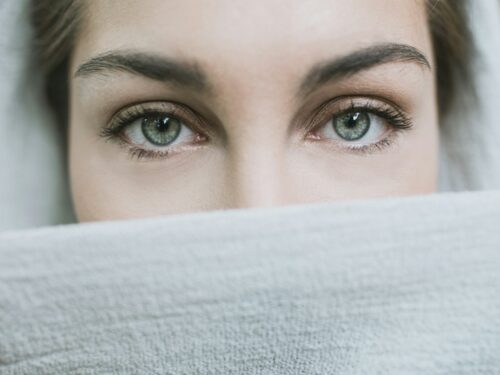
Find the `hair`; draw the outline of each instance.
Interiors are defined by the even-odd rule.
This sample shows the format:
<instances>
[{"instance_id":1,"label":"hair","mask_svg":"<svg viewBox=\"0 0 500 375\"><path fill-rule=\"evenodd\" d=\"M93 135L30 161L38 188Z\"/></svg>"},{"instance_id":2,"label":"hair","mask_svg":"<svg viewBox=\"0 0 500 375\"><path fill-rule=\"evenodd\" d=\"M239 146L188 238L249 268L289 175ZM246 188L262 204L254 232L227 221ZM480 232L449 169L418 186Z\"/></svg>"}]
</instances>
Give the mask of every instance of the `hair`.
<instances>
[{"instance_id":1,"label":"hair","mask_svg":"<svg viewBox=\"0 0 500 375\"><path fill-rule=\"evenodd\" d=\"M45 78L45 86L48 103L55 112L58 122L65 126L68 119L68 76L69 61L76 37L81 27L85 12L84 1L80 0L30 0L29 5L29 14L34 33L33 43L37 61L37 66L41 67ZM439 113L441 117L445 115L456 98L459 84L473 86L471 72L474 49L472 36L468 26L467 11L468 0L426 0L427 15L432 42L436 68L436 76Z\"/></svg>"}]
</instances>

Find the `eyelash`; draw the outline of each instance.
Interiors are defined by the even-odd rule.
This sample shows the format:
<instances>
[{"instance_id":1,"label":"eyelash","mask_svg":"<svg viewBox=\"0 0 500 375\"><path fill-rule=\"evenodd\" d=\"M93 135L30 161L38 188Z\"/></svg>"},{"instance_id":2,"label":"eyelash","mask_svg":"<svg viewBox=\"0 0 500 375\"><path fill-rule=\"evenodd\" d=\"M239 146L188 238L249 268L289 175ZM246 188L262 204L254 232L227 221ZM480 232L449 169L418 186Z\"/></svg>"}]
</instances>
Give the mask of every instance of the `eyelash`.
<instances>
[{"instance_id":1,"label":"eyelash","mask_svg":"<svg viewBox=\"0 0 500 375\"><path fill-rule=\"evenodd\" d=\"M386 121L393 129L387 137L382 139L377 142L360 146L353 145L341 146L341 149L356 154L370 154L377 151L381 151L393 145L397 137L403 132L412 129L414 125L410 116L397 106L393 105L383 104L371 98L355 99L351 97L339 97L323 105L318 109L313 121L307 126L307 133L313 132L324 127L334 117L339 117L345 114L355 112L365 112L372 115L375 115ZM348 106L332 111L331 107L341 100L349 100ZM329 140L319 140L313 139L312 142L328 142L333 143ZM363 104L357 104L357 102L362 101Z\"/></svg>"},{"instance_id":2,"label":"eyelash","mask_svg":"<svg viewBox=\"0 0 500 375\"><path fill-rule=\"evenodd\" d=\"M207 138L203 133L203 126L190 126L194 123L204 123L202 118L182 104L170 102L168 110L153 109L144 104L139 104L121 111L114 116L110 124L101 129L100 136L109 141L116 142L127 148L130 157L140 160L146 159L150 160L167 158L184 147L183 145L160 151L143 149L132 145L123 137L123 131L136 120L149 115L167 115L178 119L192 130L197 133L197 138L190 147L202 144ZM347 98L337 98L320 106L313 117L314 119L305 129L307 134L318 130L327 125L332 118L341 116L348 113L357 112L364 112L377 116L386 121L393 129L388 136L374 143L364 145L340 146L341 150L357 154L368 154L383 150L391 146L401 132L413 128L412 120L407 114L397 107L376 102L372 99L362 99L364 104L357 104L355 99L351 98L348 106L334 111L330 110L339 100ZM318 139L309 140L315 142L327 142L334 143L330 140Z\"/></svg>"},{"instance_id":3,"label":"eyelash","mask_svg":"<svg viewBox=\"0 0 500 375\"><path fill-rule=\"evenodd\" d=\"M168 110L160 110L157 108L149 108L149 106L144 104L139 104L121 111L115 116L109 125L101 129L100 136L104 138L108 141L117 142L118 144L127 148L130 156L138 160L146 159L150 160L167 158L176 152L178 148L182 148L185 146L178 146L171 149L159 151L143 149L132 145L124 139L123 134L124 130L135 121L149 115L166 115L177 118L183 123L203 122L203 120L193 112L180 103L170 102ZM192 146L201 144L205 140L206 136L202 135L202 126L188 126L191 130L198 133L196 141Z\"/></svg>"}]
</instances>

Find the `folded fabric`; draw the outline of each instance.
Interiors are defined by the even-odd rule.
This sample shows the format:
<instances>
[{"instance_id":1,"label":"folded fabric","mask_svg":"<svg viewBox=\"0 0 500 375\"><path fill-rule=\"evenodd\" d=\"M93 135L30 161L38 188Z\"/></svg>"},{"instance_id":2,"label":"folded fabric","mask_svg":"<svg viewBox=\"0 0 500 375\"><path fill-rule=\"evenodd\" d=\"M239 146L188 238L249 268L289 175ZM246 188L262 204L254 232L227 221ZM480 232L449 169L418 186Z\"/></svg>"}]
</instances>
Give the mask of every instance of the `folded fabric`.
<instances>
[{"instance_id":1,"label":"folded fabric","mask_svg":"<svg viewBox=\"0 0 500 375\"><path fill-rule=\"evenodd\" d=\"M343 203L309 204L283 207L208 212L129 221L72 225L0 234L0 375L41 374L316 374L500 374L500 191L444 194Z\"/></svg>"}]
</instances>

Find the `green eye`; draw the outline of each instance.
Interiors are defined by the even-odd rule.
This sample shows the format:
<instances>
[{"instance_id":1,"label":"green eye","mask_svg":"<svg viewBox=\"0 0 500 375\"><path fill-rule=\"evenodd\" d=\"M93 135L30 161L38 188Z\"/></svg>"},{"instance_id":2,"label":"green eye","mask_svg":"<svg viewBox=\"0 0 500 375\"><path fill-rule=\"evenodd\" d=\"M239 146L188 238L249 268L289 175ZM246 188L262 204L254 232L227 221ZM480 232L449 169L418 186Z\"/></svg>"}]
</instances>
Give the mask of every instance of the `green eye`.
<instances>
[{"instance_id":1,"label":"green eye","mask_svg":"<svg viewBox=\"0 0 500 375\"><path fill-rule=\"evenodd\" d=\"M368 113L364 112L348 112L339 116L335 116L333 119L333 126L336 133L342 138L348 141L353 141L358 140L366 134L370 128L370 118Z\"/></svg>"},{"instance_id":2,"label":"green eye","mask_svg":"<svg viewBox=\"0 0 500 375\"><path fill-rule=\"evenodd\" d=\"M174 141L178 136L181 130L182 125L180 121L177 119L164 114L157 114L153 115L149 115L143 118L141 126L142 132L146 139L153 144L159 146L165 146Z\"/></svg>"}]
</instances>

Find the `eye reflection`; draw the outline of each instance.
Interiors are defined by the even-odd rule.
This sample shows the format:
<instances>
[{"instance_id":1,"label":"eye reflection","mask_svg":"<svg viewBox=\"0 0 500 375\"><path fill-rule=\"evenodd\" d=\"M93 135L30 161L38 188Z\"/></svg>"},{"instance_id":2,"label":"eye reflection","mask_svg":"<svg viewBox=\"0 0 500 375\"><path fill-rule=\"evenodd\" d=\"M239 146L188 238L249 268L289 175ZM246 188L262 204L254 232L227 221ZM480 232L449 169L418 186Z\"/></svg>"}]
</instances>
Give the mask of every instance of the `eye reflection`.
<instances>
[{"instance_id":1,"label":"eye reflection","mask_svg":"<svg viewBox=\"0 0 500 375\"><path fill-rule=\"evenodd\" d=\"M335 116L332 121L335 132L342 138L348 141L353 141L361 139L365 134L369 131L371 123L370 116L365 112L349 112L339 116Z\"/></svg>"},{"instance_id":2,"label":"eye reflection","mask_svg":"<svg viewBox=\"0 0 500 375\"><path fill-rule=\"evenodd\" d=\"M351 111L343 112L339 114L333 115L327 123L321 127L317 134L320 139L333 141L341 145L343 143L347 145L357 146L371 145L383 140L385 135L393 131L397 131L400 127L380 115L377 115L367 110L356 109Z\"/></svg>"},{"instance_id":3,"label":"eye reflection","mask_svg":"<svg viewBox=\"0 0 500 375\"><path fill-rule=\"evenodd\" d=\"M159 114L157 115L152 115L146 116L142 119L141 130L146 139L153 144L159 146L166 146L175 140L180 133L182 127L181 122L177 119L164 114Z\"/></svg>"},{"instance_id":4,"label":"eye reflection","mask_svg":"<svg viewBox=\"0 0 500 375\"><path fill-rule=\"evenodd\" d=\"M128 151L130 155L139 159L158 159L191 150L210 141L211 137L207 136L209 125L193 110L184 104L168 102L150 102L128 107L117 114L108 125L101 129L100 136L117 143ZM362 154L386 148L391 145L397 134L413 127L410 116L395 106L382 101L369 98L347 98L343 97L332 100L321 106L308 127L307 140L329 140L329 144L336 147L335 152L356 152Z\"/></svg>"},{"instance_id":5,"label":"eye reflection","mask_svg":"<svg viewBox=\"0 0 500 375\"><path fill-rule=\"evenodd\" d=\"M125 124L121 130L125 138L131 146L135 147L134 152L139 148L146 150L166 151L171 150L180 145L190 144L196 141L199 135L181 120L168 113L155 113L145 114Z\"/></svg>"}]
</instances>

